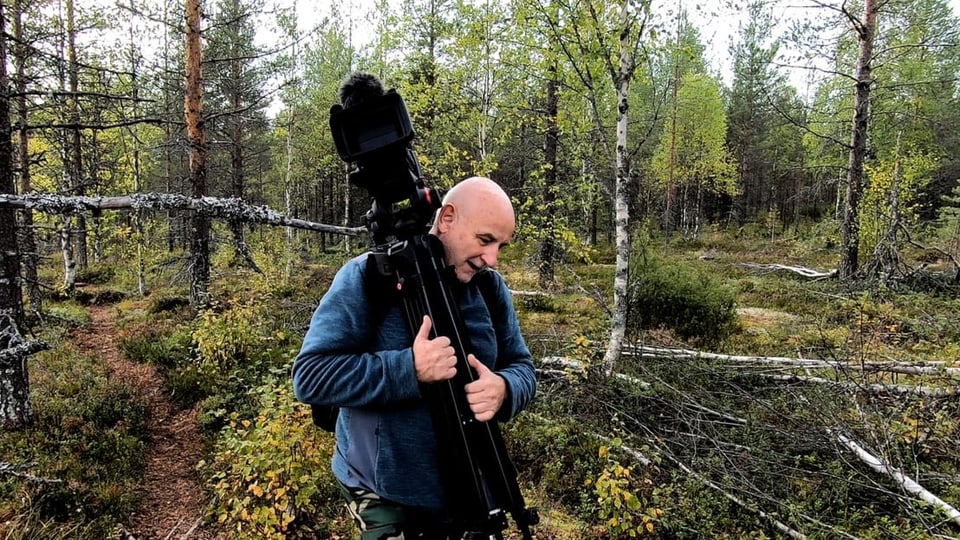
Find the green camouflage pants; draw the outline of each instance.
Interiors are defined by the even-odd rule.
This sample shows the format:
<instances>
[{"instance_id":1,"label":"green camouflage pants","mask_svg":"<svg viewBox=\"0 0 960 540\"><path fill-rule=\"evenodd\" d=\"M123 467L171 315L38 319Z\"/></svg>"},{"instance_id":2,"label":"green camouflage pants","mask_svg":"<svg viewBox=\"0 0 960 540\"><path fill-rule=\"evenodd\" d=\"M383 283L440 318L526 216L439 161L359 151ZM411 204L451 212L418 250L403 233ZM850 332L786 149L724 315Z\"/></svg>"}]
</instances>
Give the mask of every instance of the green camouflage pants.
<instances>
[{"instance_id":1,"label":"green camouflage pants","mask_svg":"<svg viewBox=\"0 0 960 540\"><path fill-rule=\"evenodd\" d=\"M461 538L462 534L452 533L436 516L424 511L387 500L368 490L347 487L340 484L341 491L347 502L347 508L361 532L359 540L452 540Z\"/></svg>"}]
</instances>

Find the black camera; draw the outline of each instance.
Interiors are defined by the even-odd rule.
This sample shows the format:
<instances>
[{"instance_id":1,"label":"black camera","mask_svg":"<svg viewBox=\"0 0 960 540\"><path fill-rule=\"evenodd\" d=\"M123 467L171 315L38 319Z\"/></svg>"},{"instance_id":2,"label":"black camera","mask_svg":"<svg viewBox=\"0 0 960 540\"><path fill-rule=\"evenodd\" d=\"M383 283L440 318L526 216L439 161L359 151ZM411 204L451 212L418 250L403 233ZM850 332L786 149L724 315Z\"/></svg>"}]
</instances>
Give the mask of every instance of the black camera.
<instances>
[{"instance_id":1,"label":"black camera","mask_svg":"<svg viewBox=\"0 0 960 540\"><path fill-rule=\"evenodd\" d=\"M393 88L385 92L378 78L366 73L355 73L348 78L340 88L340 103L332 106L330 112L330 128L338 154L343 161L357 165L349 176L351 183L367 191L373 199L373 205L364 218L364 224L370 233L374 245L380 245L392 240L404 240L415 234L423 234L433 215L440 206L440 198L436 190L425 187L420 167L413 148L415 133L402 97Z\"/></svg>"}]
</instances>

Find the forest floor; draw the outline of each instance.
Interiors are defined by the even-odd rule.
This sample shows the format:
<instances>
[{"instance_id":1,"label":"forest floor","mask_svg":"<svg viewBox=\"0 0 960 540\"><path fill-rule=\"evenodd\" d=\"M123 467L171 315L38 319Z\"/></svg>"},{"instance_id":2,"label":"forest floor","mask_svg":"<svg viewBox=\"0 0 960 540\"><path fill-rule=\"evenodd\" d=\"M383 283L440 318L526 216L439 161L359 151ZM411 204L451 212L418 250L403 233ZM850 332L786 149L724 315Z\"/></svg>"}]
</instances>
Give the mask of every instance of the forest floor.
<instances>
[{"instance_id":1,"label":"forest floor","mask_svg":"<svg viewBox=\"0 0 960 540\"><path fill-rule=\"evenodd\" d=\"M195 468L201 456L201 441L197 408L181 409L170 398L164 388L162 378L153 365L135 363L125 356L115 342L117 318L116 308L109 305L91 305L89 309L91 325L75 330L71 338L79 347L102 360L111 379L123 384L140 397L149 409L150 446L147 450L145 468L139 492L141 499L139 509L130 519L130 523L118 525L123 540L153 540L157 539L210 540L218 538L217 534L204 524L203 513L206 505Z\"/></svg>"}]
</instances>

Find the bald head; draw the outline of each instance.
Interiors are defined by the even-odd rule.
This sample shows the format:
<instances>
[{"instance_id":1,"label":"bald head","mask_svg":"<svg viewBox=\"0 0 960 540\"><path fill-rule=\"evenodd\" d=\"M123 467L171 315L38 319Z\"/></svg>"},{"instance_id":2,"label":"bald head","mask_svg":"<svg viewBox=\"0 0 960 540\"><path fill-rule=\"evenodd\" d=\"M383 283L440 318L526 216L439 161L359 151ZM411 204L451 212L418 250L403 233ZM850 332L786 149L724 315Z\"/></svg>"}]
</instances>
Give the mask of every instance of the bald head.
<instances>
[{"instance_id":1,"label":"bald head","mask_svg":"<svg viewBox=\"0 0 960 540\"><path fill-rule=\"evenodd\" d=\"M443 200L443 204L454 204L462 207L482 204L481 209L485 206L490 209L492 205L508 208L510 215L513 215L512 204L507 194L497 183L486 177L475 176L466 179L457 184L447 193Z\"/></svg>"},{"instance_id":2,"label":"bald head","mask_svg":"<svg viewBox=\"0 0 960 540\"><path fill-rule=\"evenodd\" d=\"M515 217L511 201L505 191L491 179L484 177L471 177L460 182L447 193L430 232L439 237L445 248L448 264L454 266L459 279L464 282L469 281L475 273L487 267L496 266L500 249L509 243L515 229Z\"/></svg>"}]
</instances>

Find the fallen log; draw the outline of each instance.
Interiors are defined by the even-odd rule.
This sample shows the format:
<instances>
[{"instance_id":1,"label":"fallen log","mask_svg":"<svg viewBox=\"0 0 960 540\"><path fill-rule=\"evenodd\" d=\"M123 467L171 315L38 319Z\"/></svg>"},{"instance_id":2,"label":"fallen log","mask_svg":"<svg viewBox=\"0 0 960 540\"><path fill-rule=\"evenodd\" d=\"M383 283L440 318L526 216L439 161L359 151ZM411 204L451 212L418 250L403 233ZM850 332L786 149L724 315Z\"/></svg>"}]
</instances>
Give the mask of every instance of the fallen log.
<instances>
[{"instance_id":1,"label":"fallen log","mask_svg":"<svg viewBox=\"0 0 960 540\"><path fill-rule=\"evenodd\" d=\"M878 383L862 383L851 381L840 381L811 376L791 375L759 374L758 376L786 382L800 382L831 385L843 389L855 391L866 391L876 394L885 394L914 395L939 398L950 397L958 395L958 389L949 387L925 387L921 386Z\"/></svg>"},{"instance_id":2,"label":"fallen log","mask_svg":"<svg viewBox=\"0 0 960 540\"><path fill-rule=\"evenodd\" d=\"M862 461L875 471L891 477L901 488L941 511L955 523L960 525L960 511L931 492L897 468L892 466L870 453L859 444L849 437L838 431L828 430L839 442L855 454Z\"/></svg>"},{"instance_id":3,"label":"fallen log","mask_svg":"<svg viewBox=\"0 0 960 540\"><path fill-rule=\"evenodd\" d=\"M770 272L783 270L794 273L806 278L821 279L833 278L837 274L837 270L835 269L824 272L802 267L777 264L741 263L737 265L750 268L764 270Z\"/></svg>"},{"instance_id":4,"label":"fallen log","mask_svg":"<svg viewBox=\"0 0 960 540\"><path fill-rule=\"evenodd\" d=\"M699 358L746 364L777 365L791 368L824 369L882 372L917 375L934 375L960 377L960 367L947 367L945 363L940 361L906 362L844 362L816 359L810 359L772 356L771 357L730 355L677 348L662 348L646 346L624 348L624 356L648 356L662 358L688 359Z\"/></svg>"},{"instance_id":5,"label":"fallen log","mask_svg":"<svg viewBox=\"0 0 960 540\"><path fill-rule=\"evenodd\" d=\"M64 196L52 194L33 193L18 196L0 193L0 208L28 209L51 214L66 214L89 213L96 214L104 210L188 210L219 218L290 227L349 236L362 236L368 233L364 227L346 227L323 224L287 217L266 206L249 204L238 198L225 198L207 197L193 198L182 195L153 193L135 194L125 196L99 197Z\"/></svg>"}]
</instances>

